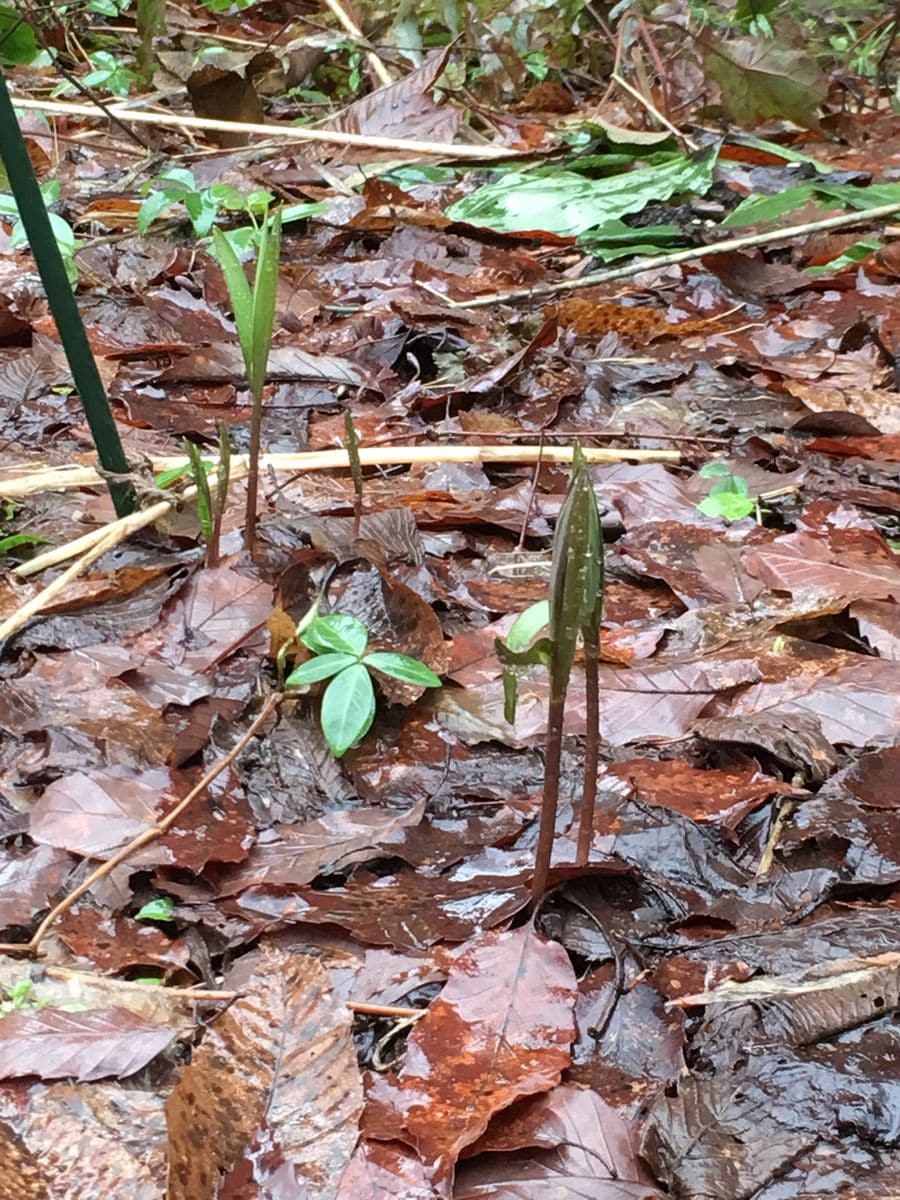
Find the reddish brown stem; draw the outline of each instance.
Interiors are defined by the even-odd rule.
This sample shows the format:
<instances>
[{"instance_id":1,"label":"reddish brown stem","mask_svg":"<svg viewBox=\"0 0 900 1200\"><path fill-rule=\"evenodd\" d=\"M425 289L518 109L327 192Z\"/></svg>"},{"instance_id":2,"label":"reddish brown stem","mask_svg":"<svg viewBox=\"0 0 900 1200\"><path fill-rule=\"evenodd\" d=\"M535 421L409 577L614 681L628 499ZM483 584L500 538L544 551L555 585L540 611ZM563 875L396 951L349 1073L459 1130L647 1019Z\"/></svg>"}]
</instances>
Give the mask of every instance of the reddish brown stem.
<instances>
[{"instance_id":1,"label":"reddish brown stem","mask_svg":"<svg viewBox=\"0 0 900 1200\"><path fill-rule=\"evenodd\" d=\"M251 420L251 436L250 440L244 539L247 550L252 557L255 548L257 517L257 503L261 438L262 404L262 394L258 397L254 396Z\"/></svg>"},{"instance_id":2,"label":"reddish brown stem","mask_svg":"<svg viewBox=\"0 0 900 1200\"><path fill-rule=\"evenodd\" d=\"M576 857L576 866L587 865L593 837L599 755L599 632L584 636L586 712L586 732L583 789Z\"/></svg>"},{"instance_id":3,"label":"reddish brown stem","mask_svg":"<svg viewBox=\"0 0 900 1200\"><path fill-rule=\"evenodd\" d=\"M547 889L552 853L559 796L562 739L565 702L565 689L559 696L552 696L549 704L547 738L544 773L544 783L538 843L536 853L534 874L532 884L532 900L537 904L543 897Z\"/></svg>"}]
</instances>

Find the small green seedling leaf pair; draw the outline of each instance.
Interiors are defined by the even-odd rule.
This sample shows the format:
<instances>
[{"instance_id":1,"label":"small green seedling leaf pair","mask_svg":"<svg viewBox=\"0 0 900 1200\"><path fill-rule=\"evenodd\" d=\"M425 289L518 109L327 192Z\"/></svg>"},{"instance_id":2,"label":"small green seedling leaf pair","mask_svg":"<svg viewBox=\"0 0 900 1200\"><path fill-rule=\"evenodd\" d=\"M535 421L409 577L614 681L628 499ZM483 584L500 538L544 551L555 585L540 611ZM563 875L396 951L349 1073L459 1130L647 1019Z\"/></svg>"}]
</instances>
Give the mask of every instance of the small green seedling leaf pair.
<instances>
[{"instance_id":1,"label":"small green seedling leaf pair","mask_svg":"<svg viewBox=\"0 0 900 1200\"><path fill-rule=\"evenodd\" d=\"M368 632L362 623L347 614L336 613L314 619L300 635L300 641L317 656L295 669L286 680L286 687L299 687L330 679L322 699L320 714L322 731L329 749L337 759L365 736L372 724L376 709L375 691L370 674L372 670L410 684L427 688L441 686L441 680L431 669L414 658L401 654L386 652L365 653L368 640Z\"/></svg>"},{"instance_id":2,"label":"small green seedling leaf pair","mask_svg":"<svg viewBox=\"0 0 900 1200\"><path fill-rule=\"evenodd\" d=\"M740 520L758 511L757 501L749 495L749 489L746 479L739 475L733 474L724 462L708 462L700 469L699 476L705 478L712 478L716 480L708 494L697 506L698 510L708 517L719 517L729 521Z\"/></svg>"}]
</instances>

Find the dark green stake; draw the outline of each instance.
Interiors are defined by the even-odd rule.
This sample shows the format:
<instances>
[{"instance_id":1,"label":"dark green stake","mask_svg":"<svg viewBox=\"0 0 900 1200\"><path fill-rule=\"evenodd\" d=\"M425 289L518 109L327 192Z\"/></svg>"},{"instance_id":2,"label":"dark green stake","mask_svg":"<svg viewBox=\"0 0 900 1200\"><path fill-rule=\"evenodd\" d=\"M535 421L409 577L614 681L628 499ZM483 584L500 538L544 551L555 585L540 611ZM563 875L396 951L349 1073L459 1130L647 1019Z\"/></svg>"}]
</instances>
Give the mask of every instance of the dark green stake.
<instances>
[{"instance_id":1,"label":"dark green stake","mask_svg":"<svg viewBox=\"0 0 900 1200\"><path fill-rule=\"evenodd\" d=\"M103 470L114 475L129 475L130 469L75 299L15 114L4 76L0 70L0 153L39 272ZM131 486L108 479L109 490L118 516L124 516L136 510L135 498Z\"/></svg>"}]
</instances>

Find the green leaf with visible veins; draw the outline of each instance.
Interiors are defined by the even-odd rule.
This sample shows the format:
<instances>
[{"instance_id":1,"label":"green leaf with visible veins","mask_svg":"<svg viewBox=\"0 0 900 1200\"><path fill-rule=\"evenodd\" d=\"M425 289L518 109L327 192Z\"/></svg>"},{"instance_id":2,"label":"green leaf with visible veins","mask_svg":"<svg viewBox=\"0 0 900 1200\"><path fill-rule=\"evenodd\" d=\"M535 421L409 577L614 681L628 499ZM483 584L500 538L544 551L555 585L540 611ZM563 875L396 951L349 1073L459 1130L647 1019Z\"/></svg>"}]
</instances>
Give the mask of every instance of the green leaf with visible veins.
<instances>
[{"instance_id":1,"label":"green leaf with visible veins","mask_svg":"<svg viewBox=\"0 0 900 1200\"><path fill-rule=\"evenodd\" d=\"M330 682L323 697L320 713L322 731L331 752L338 758L365 736L373 722L376 706L374 688L367 668L358 663L345 669Z\"/></svg>"},{"instance_id":2,"label":"green leaf with visible veins","mask_svg":"<svg viewBox=\"0 0 900 1200\"><path fill-rule=\"evenodd\" d=\"M387 652L373 652L362 659L366 665L384 674L408 683L427 688L442 686L440 678L425 664L409 656Z\"/></svg>"}]
</instances>

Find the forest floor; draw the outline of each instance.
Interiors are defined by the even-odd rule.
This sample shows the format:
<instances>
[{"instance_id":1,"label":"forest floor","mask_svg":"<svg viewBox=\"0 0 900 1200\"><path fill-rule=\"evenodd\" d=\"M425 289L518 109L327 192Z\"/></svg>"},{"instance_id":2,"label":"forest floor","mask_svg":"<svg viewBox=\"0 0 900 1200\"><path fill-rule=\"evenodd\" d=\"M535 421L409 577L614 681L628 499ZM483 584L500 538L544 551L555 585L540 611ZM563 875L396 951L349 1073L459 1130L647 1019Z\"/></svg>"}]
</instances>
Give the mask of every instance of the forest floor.
<instances>
[{"instance_id":1,"label":"forest floor","mask_svg":"<svg viewBox=\"0 0 900 1200\"><path fill-rule=\"evenodd\" d=\"M725 137L708 122L646 148L652 122L639 104L615 108L618 140L567 151L556 114L537 107L495 113L494 151L529 152L530 184L493 165L312 143L212 150L200 131L135 124L152 153L107 121L25 110L21 125L40 176L60 185L54 208L77 234L78 302L144 503L160 501L159 471L185 459L185 438L214 456L223 422L238 457L247 451L248 394L222 270L176 206L138 235L134 217L164 168L189 165L197 196L218 183L319 209L285 227L264 413L260 537L253 557L243 547L244 484L236 476L224 507L219 561L211 564L190 502L90 563L5 640L0 668L0 913L8 953L0 959L5 1015L0 1022L0 1192L12 1198L358 1200L383 1197L759 1200L895 1194L898 1175L900 946L900 487L900 251L888 218L793 236L788 228L900 200L900 120L877 99L809 134L773 120ZM0 235L0 419L4 621L69 566L27 573L37 556L115 519L103 482L51 488L43 470L94 466L95 454L34 264L6 224ZM570 473L551 453L575 440L609 458L590 467L607 541L598 811L588 866L574 866L586 699L579 661L570 686L551 892L529 908L548 698L541 669L522 681L516 723L506 723L496 642L525 607L546 597L550 540ZM370 648L412 655L443 678L439 690L379 677L376 721L364 741L335 760L317 724L321 686L285 696L283 675L308 654L292 636L323 590L323 611L351 614L367 627ZM347 108L343 132L451 143L461 130L461 108L432 94L438 59ZM618 231L598 254L559 223L569 197L613 167L675 174L669 194L653 194L625 214L641 243ZM276 456L342 448L349 411L362 449L385 453L364 475L359 525L350 469L309 469ZM634 253L694 247L688 260L641 268ZM718 240L766 232L757 249L707 252ZM38 74L11 72L16 95L41 94ZM580 287L584 273L625 266L623 277Z\"/></svg>"}]
</instances>

